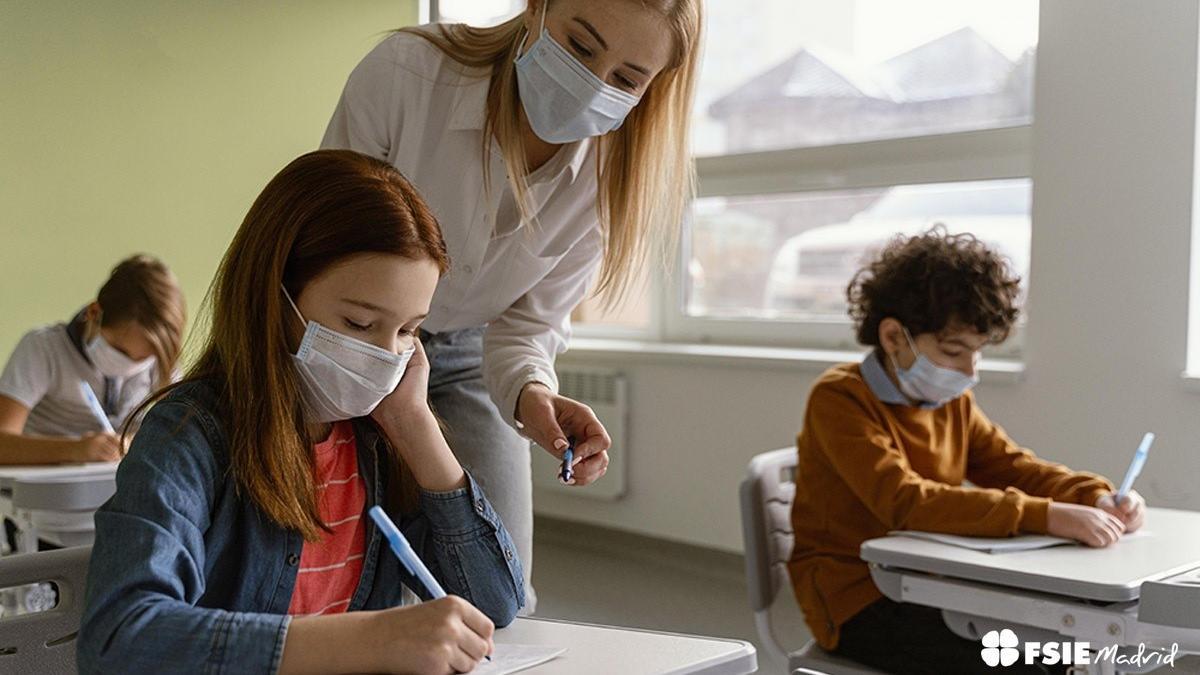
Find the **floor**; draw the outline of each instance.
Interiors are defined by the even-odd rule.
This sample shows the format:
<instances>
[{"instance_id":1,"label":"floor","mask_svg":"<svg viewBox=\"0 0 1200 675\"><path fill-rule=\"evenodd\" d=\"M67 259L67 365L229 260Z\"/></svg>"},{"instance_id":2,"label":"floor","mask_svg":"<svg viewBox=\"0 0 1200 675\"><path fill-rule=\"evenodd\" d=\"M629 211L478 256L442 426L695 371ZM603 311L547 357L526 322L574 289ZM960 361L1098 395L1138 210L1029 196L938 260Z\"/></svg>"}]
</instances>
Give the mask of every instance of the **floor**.
<instances>
[{"instance_id":1,"label":"floor","mask_svg":"<svg viewBox=\"0 0 1200 675\"><path fill-rule=\"evenodd\" d=\"M740 639L752 642L758 651L760 672L784 672L783 663L772 668L756 633L749 605L741 556L624 533L539 517L535 523L534 584L538 594L537 616ZM791 596L781 596L773 615L778 634L787 648L797 649L809 638Z\"/></svg>"}]
</instances>

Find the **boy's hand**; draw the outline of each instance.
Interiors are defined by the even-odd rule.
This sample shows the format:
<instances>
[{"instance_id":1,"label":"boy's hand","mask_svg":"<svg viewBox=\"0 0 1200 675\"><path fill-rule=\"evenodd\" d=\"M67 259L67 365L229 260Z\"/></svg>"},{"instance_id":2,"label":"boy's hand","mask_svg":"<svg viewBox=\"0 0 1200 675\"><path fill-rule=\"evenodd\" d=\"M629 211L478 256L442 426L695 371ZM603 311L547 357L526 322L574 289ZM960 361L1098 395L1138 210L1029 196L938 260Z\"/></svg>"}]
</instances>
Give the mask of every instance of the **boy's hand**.
<instances>
[{"instance_id":1,"label":"boy's hand","mask_svg":"<svg viewBox=\"0 0 1200 675\"><path fill-rule=\"evenodd\" d=\"M1144 522L1145 514L1145 499L1136 491L1130 491L1118 504L1115 493L1106 493L1097 500L1095 506L1116 517L1121 520L1125 527L1125 532L1130 533L1140 528Z\"/></svg>"},{"instance_id":2,"label":"boy's hand","mask_svg":"<svg viewBox=\"0 0 1200 675\"><path fill-rule=\"evenodd\" d=\"M1072 539L1089 546L1099 548L1106 547L1116 542L1125 530L1123 520L1099 508L1060 502L1051 502L1048 512L1047 531L1050 535Z\"/></svg>"}]
</instances>

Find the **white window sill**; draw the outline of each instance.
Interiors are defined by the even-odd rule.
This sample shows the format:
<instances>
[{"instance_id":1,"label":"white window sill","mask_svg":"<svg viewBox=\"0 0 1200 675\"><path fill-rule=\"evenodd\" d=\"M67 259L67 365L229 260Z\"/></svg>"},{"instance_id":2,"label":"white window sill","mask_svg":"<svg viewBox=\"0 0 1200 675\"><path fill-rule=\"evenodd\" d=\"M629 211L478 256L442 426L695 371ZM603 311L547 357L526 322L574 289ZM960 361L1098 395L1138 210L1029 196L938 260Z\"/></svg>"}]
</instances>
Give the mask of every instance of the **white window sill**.
<instances>
[{"instance_id":1,"label":"white window sill","mask_svg":"<svg viewBox=\"0 0 1200 675\"><path fill-rule=\"evenodd\" d=\"M1200 372L1191 372L1185 371L1182 375L1182 379L1185 389L1191 391L1200 392Z\"/></svg>"},{"instance_id":2,"label":"white window sill","mask_svg":"<svg viewBox=\"0 0 1200 675\"><path fill-rule=\"evenodd\" d=\"M862 360L863 352L849 351L733 345L674 343L649 340L576 337L572 339L565 357L612 360L619 359L621 363L666 364L742 367L755 367L819 372L835 364ZM989 383L1015 383L1020 381L1026 368L1023 362L1010 360L984 359L980 365L981 378ZM1200 379L1196 379L1197 389L1200 390Z\"/></svg>"}]
</instances>

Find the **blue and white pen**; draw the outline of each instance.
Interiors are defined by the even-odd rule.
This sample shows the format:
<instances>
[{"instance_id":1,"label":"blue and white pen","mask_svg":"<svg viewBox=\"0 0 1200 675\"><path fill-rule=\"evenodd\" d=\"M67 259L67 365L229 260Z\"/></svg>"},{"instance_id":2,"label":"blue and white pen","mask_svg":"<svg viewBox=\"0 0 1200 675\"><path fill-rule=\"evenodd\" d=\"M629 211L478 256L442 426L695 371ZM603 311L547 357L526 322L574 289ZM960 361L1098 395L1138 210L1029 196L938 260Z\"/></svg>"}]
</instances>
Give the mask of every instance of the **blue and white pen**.
<instances>
[{"instance_id":1,"label":"blue and white pen","mask_svg":"<svg viewBox=\"0 0 1200 675\"><path fill-rule=\"evenodd\" d=\"M414 550L406 538L391 520L380 506L373 506L368 512L388 542L391 549L405 568L423 584L430 595L434 599L439 599L447 596L444 590ZM491 661L491 656L485 656L486 660Z\"/></svg>"},{"instance_id":2,"label":"blue and white pen","mask_svg":"<svg viewBox=\"0 0 1200 675\"><path fill-rule=\"evenodd\" d=\"M1140 473L1147 459L1148 452L1155 439L1155 433L1147 432L1136 450L1115 498L1115 503L1119 505L1128 494L1134 482Z\"/></svg>"},{"instance_id":3,"label":"blue and white pen","mask_svg":"<svg viewBox=\"0 0 1200 675\"><path fill-rule=\"evenodd\" d=\"M368 512L388 542L392 550L399 559L403 566L423 584L433 599L438 599L445 597L446 593L400 531L386 514L380 506L374 506Z\"/></svg>"},{"instance_id":4,"label":"blue and white pen","mask_svg":"<svg viewBox=\"0 0 1200 675\"><path fill-rule=\"evenodd\" d=\"M573 479L573 473L574 451L575 446L573 437L568 437L568 446L564 451L559 476L560 481L565 484L570 484Z\"/></svg>"},{"instance_id":5,"label":"blue and white pen","mask_svg":"<svg viewBox=\"0 0 1200 675\"><path fill-rule=\"evenodd\" d=\"M85 381L80 381L79 388L84 401L96 419L101 424L103 431L109 433L115 433L114 429L111 424L96 395L90 384Z\"/></svg>"}]
</instances>

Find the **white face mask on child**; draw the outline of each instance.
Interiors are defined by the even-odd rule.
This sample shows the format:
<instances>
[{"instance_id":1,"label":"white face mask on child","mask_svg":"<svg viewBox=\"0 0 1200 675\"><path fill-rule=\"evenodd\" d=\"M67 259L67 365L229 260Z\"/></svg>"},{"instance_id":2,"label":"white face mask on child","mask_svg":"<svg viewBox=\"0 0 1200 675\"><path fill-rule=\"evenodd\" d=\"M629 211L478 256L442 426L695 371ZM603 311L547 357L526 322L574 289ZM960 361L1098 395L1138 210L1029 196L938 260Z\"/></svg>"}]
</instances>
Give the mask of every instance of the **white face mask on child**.
<instances>
[{"instance_id":1,"label":"white face mask on child","mask_svg":"<svg viewBox=\"0 0 1200 675\"><path fill-rule=\"evenodd\" d=\"M936 365L918 350L908 330L904 328L904 333L916 358L911 367L906 370L901 368L895 358L891 356L901 391L910 398L940 406L964 394L978 383L979 379L977 374L969 376L957 370Z\"/></svg>"},{"instance_id":2,"label":"white face mask on child","mask_svg":"<svg viewBox=\"0 0 1200 675\"><path fill-rule=\"evenodd\" d=\"M314 321L306 321L284 288L283 293L301 321L306 323L306 329L297 352L291 357L301 377L305 401L315 422L330 422L366 416L387 396L395 390L403 376L408 362L415 352L415 347L411 347L399 355L334 331Z\"/></svg>"},{"instance_id":3,"label":"white face mask on child","mask_svg":"<svg viewBox=\"0 0 1200 675\"><path fill-rule=\"evenodd\" d=\"M96 336L85 344L85 351L91 363L105 377L123 380L138 374L152 367L156 361L155 357L151 356L139 361L135 361L114 347L97 332Z\"/></svg>"}]
</instances>

